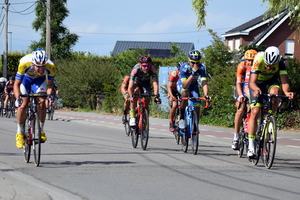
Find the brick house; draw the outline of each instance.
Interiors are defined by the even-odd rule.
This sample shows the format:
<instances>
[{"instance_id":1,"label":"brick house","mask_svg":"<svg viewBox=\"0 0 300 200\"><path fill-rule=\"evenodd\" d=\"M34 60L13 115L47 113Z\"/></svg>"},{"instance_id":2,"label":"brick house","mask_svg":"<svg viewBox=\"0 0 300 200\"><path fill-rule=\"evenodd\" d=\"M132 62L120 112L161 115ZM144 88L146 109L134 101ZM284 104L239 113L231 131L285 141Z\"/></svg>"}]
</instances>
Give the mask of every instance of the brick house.
<instances>
[{"instance_id":1,"label":"brick house","mask_svg":"<svg viewBox=\"0 0 300 200\"><path fill-rule=\"evenodd\" d=\"M225 42L226 46L229 46L231 50L238 50L240 45L258 45L275 46L279 48L283 57L288 58L296 58L299 62L300 58L300 52L299 35L297 35L296 30L289 25L290 19L290 12L285 11L272 18L268 18L264 20L264 14L247 22L239 26L228 31L221 36L225 37Z\"/></svg>"}]
</instances>

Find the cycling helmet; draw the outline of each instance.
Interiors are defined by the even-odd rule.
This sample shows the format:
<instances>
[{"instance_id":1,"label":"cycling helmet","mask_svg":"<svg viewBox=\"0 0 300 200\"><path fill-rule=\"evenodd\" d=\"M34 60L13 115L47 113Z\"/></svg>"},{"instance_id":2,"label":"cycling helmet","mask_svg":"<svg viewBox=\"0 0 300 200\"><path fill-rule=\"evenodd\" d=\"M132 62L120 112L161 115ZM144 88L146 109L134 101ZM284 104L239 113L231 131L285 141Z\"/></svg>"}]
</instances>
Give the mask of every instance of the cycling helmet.
<instances>
[{"instance_id":1,"label":"cycling helmet","mask_svg":"<svg viewBox=\"0 0 300 200\"><path fill-rule=\"evenodd\" d=\"M193 50L188 53L188 57L190 61L200 61L201 57L202 59L201 53L197 50Z\"/></svg>"},{"instance_id":2,"label":"cycling helmet","mask_svg":"<svg viewBox=\"0 0 300 200\"><path fill-rule=\"evenodd\" d=\"M271 46L267 48L264 53L264 62L268 65L273 65L279 62L280 58L280 51L277 47L273 46Z\"/></svg>"},{"instance_id":3,"label":"cycling helmet","mask_svg":"<svg viewBox=\"0 0 300 200\"><path fill-rule=\"evenodd\" d=\"M181 66L183 63L184 62L178 62L177 66L178 70L179 70Z\"/></svg>"},{"instance_id":4,"label":"cycling helmet","mask_svg":"<svg viewBox=\"0 0 300 200\"><path fill-rule=\"evenodd\" d=\"M15 80L15 76L10 76L9 79L10 81L14 81Z\"/></svg>"},{"instance_id":5,"label":"cycling helmet","mask_svg":"<svg viewBox=\"0 0 300 200\"><path fill-rule=\"evenodd\" d=\"M0 82L6 82L8 80L6 78L2 77L0 77Z\"/></svg>"},{"instance_id":6,"label":"cycling helmet","mask_svg":"<svg viewBox=\"0 0 300 200\"><path fill-rule=\"evenodd\" d=\"M142 56L139 58L139 62L142 63L147 63L152 62L152 61L151 57L147 56Z\"/></svg>"},{"instance_id":7,"label":"cycling helmet","mask_svg":"<svg viewBox=\"0 0 300 200\"><path fill-rule=\"evenodd\" d=\"M45 51L39 48L37 49L35 50L37 51L33 51L32 56L32 62L34 65L41 66L45 65L48 59L48 57Z\"/></svg>"},{"instance_id":8,"label":"cycling helmet","mask_svg":"<svg viewBox=\"0 0 300 200\"><path fill-rule=\"evenodd\" d=\"M256 57L257 51L256 50L250 49L248 50L244 53L244 58L247 60L254 60L255 55Z\"/></svg>"}]
</instances>

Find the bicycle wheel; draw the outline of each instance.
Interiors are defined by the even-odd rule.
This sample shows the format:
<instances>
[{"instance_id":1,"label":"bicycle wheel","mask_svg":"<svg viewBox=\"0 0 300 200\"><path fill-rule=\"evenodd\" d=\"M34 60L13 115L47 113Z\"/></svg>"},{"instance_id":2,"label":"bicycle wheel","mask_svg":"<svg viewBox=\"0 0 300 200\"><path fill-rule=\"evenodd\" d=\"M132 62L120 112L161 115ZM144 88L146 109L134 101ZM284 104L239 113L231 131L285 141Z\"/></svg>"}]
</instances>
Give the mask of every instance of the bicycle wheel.
<instances>
[{"instance_id":1,"label":"bicycle wheel","mask_svg":"<svg viewBox=\"0 0 300 200\"><path fill-rule=\"evenodd\" d=\"M41 132L39 122L39 117L38 112L36 112L33 120L32 129L33 132L32 133L33 141L32 139L33 144L34 162L36 166L39 166L40 162L41 152Z\"/></svg>"},{"instance_id":2,"label":"bicycle wheel","mask_svg":"<svg viewBox=\"0 0 300 200\"><path fill-rule=\"evenodd\" d=\"M250 159L250 160L253 165L257 165L258 164L261 152L261 148L262 140L261 142L260 138L256 138L255 143L255 156L251 157L253 158L247 158Z\"/></svg>"},{"instance_id":3,"label":"bicycle wheel","mask_svg":"<svg viewBox=\"0 0 300 200\"><path fill-rule=\"evenodd\" d=\"M141 145L143 150L146 150L148 142L149 136L149 120L148 113L147 109L143 109L142 126L143 127L139 127L139 130L141 130Z\"/></svg>"},{"instance_id":4,"label":"bicycle wheel","mask_svg":"<svg viewBox=\"0 0 300 200\"><path fill-rule=\"evenodd\" d=\"M14 99L12 99L10 100L11 104L10 102L11 116L14 117L15 117L15 110L14 103Z\"/></svg>"},{"instance_id":5,"label":"bicycle wheel","mask_svg":"<svg viewBox=\"0 0 300 200\"><path fill-rule=\"evenodd\" d=\"M55 110L53 106L51 106L50 119L51 120L53 120Z\"/></svg>"},{"instance_id":6,"label":"bicycle wheel","mask_svg":"<svg viewBox=\"0 0 300 200\"><path fill-rule=\"evenodd\" d=\"M47 117L49 121L51 118L52 106L49 106L48 109Z\"/></svg>"},{"instance_id":7,"label":"bicycle wheel","mask_svg":"<svg viewBox=\"0 0 300 200\"><path fill-rule=\"evenodd\" d=\"M199 143L199 139L198 124L197 116L195 112L193 112L190 127L191 125L190 131L191 129L191 145L193 154L196 155L198 150Z\"/></svg>"},{"instance_id":8,"label":"bicycle wheel","mask_svg":"<svg viewBox=\"0 0 300 200\"><path fill-rule=\"evenodd\" d=\"M125 132L125 133L128 137L130 134L130 129L129 122L127 119L124 124Z\"/></svg>"},{"instance_id":9,"label":"bicycle wheel","mask_svg":"<svg viewBox=\"0 0 300 200\"><path fill-rule=\"evenodd\" d=\"M6 112L6 117L9 118L10 118L11 114L11 103L10 98L7 103Z\"/></svg>"},{"instance_id":10,"label":"bicycle wheel","mask_svg":"<svg viewBox=\"0 0 300 200\"><path fill-rule=\"evenodd\" d=\"M181 144L183 152L184 152L186 153L188 149L189 140L187 131L188 131L187 125L184 129L181 129L181 130L183 133L181 137ZM184 120L186 121L186 117Z\"/></svg>"},{"instance_id":11,"label":"bicycle wheel","mask_svg":"<svg viewBox=\"0 0 300 200\"><path fill-rule=\"evenodd\" d=\"M138 127L134 126L136 127L130 127L131 131L131 135L132 143L133 148L136 148L137 147L139 135L138 134Z\"/></svg>"},{"instance_id":12,"label":"bicycle wheel","mask_svg":"<svg viewBox=\"0 0 300 200\"><path fill-rule=\"evenodd\" d=\"M242 129L239 134L238 147L237 153L238 157L242 157L244 151L245 141L246 139L244 129Z\"/></svg>"},{"instance_id":13,"label":"bicycle wheel","mask_svg":"<svg viewBox=\"0 0 300 200\"><path fill-rule=\"evenodd\" d=\"M271 168L274 160L276 148L277 138L276 121L274 116L273 115L268 117L268 121L266 123L266 127L264 131L263 143L262 156L264 163L265 167L269 169Z\"/></svg>"},{"instance_id":14,"label":"bicycle wheel","mask_svg":"<svg viewBox=\"0 0 300 200\"><path fill-rule=\"evenodd\" d=\"M23 148L24 160L27 164L30 160L31 148L32 145L31 140L32 139L30 133L27 131L31 131L30 123L27 118L24 124L25 133L24 138L24 143L25 143Z\"/></svg>"}]
</instances>

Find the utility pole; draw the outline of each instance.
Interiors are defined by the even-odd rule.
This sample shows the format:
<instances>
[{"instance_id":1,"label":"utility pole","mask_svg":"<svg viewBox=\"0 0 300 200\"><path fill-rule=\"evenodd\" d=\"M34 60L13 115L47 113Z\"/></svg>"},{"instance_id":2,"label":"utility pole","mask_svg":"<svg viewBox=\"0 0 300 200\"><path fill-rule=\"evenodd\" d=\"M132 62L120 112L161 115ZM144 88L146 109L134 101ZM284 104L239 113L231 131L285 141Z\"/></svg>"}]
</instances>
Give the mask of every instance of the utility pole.
<instances>
[{"instance_id":1,"label":"utility pole","mask_svg":"<svg viewBox=\"0 0 300 200\"><path fill-rule=\"evenodd\" d=\"M4 27L4 39L3 46L4 44L3 50L2 63L3 65L2 64L3 70L3 77L6 78L7 78L7 60L8 54L7 56L8 48L8 1L10 0L5 0L5 4L4 8L5 12Z\"/></svg>"},{"instance_id":2,"label":"utility pole","mask_svg":"<svg viewBox=\"0 0 300 200\"><path fill-rule=\"evenodd\" d=\"M47 0L47 4L46 21L46 50L49 60L51 57L51 0Z\"/></svg>"}]
</instances>

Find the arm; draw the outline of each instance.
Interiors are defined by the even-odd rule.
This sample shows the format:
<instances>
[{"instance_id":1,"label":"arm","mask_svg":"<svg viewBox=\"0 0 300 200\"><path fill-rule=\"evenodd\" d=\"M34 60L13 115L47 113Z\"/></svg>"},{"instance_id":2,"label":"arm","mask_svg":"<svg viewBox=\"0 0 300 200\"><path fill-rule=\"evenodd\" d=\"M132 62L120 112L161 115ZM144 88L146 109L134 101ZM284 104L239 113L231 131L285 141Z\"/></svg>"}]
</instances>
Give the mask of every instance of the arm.
<instances>
[{"instance_id":1,"label":"arm","mask_svg":"<svg viewBox=\"0 0 300 200\"><path fill-rule=\"evenodd\" d=\"M158 80L157 79L153 79L153 89L154 95L158 95L159 93Z\"/></svg>"},{"instance_id":2,"label":"arm","mask_svg":"<svg viewBox=\"0 0 300 200\"><path fill-rule=\"evenodd\" d=\"M22 82L22 80L20 80L16 79L14 83L14 91L15 99L19 99L20 93L21 95L20 90L20 86Z\"/></svg>"},{"instance_id":3,"label":"arm","mask_svg":"<svg viewBox=\"0 0 300 200\"><path fill-rule=\"evenodd\" d=\"M169 81L167 87L168 95L170 98L174 98L173 94L172 93L172 88L173 82Z\"/></svg>"},{"instance_id":4,"label":"arm","mask_svg":"<svg viewBox=\"0 0 300 200\"><path fill-rule=\"evenodd\" d=\"M182 81L182 85L184 89L187 89L191 83L194 77L195 76L190 75L187 79L183 80L180 81Z\"/></svg>"},{"instance_id":5,"label":"arm","mask_svg":"<svg viewBox=\"0 0 300 200\"><path fill-rule=\"evenodd\" d=\"M135 81L131 80L130 79L128 89L128 93L129 97L132 97L133 93L133 90L134 82Z\"/></svg>"},{"instance_id":6,"label":"arm","mask_svg":"<svg viewBox=\"0 0 300 200\"><path fill-rule=\"evenodd\" d=\"M281 76L280 74L281 84L282 82L282 87L283 91L286 96L291 98L292 100L293 96L293 92L290 92L290 86L288 82L288 75L286 74L282 74Z\"/></svg>"},{"instance_id":7,"label":"arm","mask_svg":"<svg viewBox=\"0 0 300 200\"><path fill-rule=\"evenodd\" d=\"M51 95L53 90L53 80L48 80L47 89L47 94Z\"/></svg>"},{"instance_id":8,"label":"arm","mask_svg":"<svg viewBox=\"0 0 300 200\"><path fill-rule=\"evenodd\" d=\"M208 95L206 96L208 96L209 89L207 83L207 81L205 80L202 81L202 85L204 96Z\"/></svg>"},{"instance_id":9,"label":"arm","mask_svg":"<svg viewBox=\"0 0 300 200\"><path fill-rule=\"evenodd\" d=\"M258 74L252 74L250 75L250 79L249 86L252 91L253 89L253 96L255 97L259 94L261 94L261 90L260 89L257 85L256 83L258 79Z\"/></svg>"}]
</instances>

